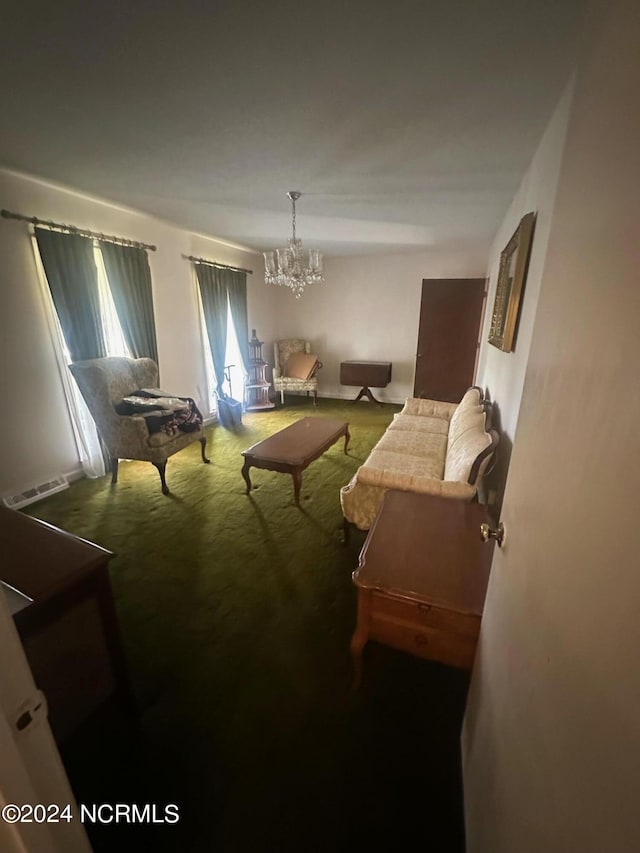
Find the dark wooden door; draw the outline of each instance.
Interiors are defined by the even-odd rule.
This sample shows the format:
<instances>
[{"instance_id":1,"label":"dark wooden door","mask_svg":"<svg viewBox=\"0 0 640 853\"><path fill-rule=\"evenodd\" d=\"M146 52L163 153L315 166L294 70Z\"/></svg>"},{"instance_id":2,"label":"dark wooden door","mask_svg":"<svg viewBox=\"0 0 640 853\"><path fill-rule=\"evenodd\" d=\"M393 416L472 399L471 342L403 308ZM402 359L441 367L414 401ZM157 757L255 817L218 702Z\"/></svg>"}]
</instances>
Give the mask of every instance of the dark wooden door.
<instances>
[{"instance_id":1,"label":"dark wooden door","mask_svg":"<svg viewBox=\"0 0 640 853\"><path fill-rule=\"evenodd\" d=\"M414 389L414 396L452 402L459 402L464 392L473 382L485 296L485 279L423 279Z\"/></svg>"}]
</instances>

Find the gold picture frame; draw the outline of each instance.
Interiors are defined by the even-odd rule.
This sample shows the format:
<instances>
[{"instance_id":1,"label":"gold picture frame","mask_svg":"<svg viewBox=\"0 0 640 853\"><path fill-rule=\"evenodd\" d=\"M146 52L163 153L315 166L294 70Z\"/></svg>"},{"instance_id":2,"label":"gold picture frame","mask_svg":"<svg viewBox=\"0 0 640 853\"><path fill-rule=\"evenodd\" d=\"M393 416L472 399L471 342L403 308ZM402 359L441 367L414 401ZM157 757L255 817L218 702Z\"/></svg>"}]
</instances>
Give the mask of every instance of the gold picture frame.
<instances>
[{"instance_id":1,"label":"gold picture frame","mask_svg":"<svg viewBox=\"0 0 640 853\"><path fill-rule=\"evenodd\" d=\"M488 342L505 352L510 352L514 349L520 308L527 272L535 219L535 212L530 212L522 218L515 232L501 253L496 292L489 335Z\"/></svg>"}]
</instances>

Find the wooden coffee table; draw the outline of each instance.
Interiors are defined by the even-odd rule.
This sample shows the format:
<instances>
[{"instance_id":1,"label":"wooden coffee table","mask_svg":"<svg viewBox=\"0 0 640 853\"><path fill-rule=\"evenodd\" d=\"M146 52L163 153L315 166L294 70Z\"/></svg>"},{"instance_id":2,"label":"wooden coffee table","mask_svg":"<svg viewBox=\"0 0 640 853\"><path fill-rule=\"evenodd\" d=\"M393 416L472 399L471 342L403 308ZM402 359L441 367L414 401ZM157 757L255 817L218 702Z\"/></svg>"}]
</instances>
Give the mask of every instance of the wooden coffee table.
<instances>
[{"instance_id":1,"label":"wooden coffee table","mask_svg":"<svg viewBox=\"0 0 640 853\"><path fill-rule=\"evenodd\" d=\"M245 459L242 471L242 475L247 485L246 495L250 493L252 487L248 471L253 467L290 474L293 478L295 502L298 505L303 471L344 435L345 439L344 451L346 455L350 438L348 423L334 419L306 417L285 428L242 452Z\"/></svg>"}]
</instances>

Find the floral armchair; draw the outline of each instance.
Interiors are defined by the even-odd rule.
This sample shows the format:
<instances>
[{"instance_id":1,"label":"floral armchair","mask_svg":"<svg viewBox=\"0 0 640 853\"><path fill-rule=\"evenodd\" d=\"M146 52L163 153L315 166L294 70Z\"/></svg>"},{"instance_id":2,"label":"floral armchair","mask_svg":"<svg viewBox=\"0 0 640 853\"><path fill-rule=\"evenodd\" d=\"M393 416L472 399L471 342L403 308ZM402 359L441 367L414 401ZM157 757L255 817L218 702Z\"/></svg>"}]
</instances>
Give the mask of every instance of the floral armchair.
<instances>
[{"instance_id":1,"label":"floral armchair","mask_svg":"<svg viewBox=\"0 0 640 853\"><path fill-rule=\"evenodd\" d=\"M123 415L116 412L116 406L120 406L124 398L141 389L157 389L159 378L158 365L149 358L132 359L123 357L106 357L72 363L68 366L78 385L110 456L113 483L117 482L119 458L133 459L151 462L159 472L163 494L169 494L165 476L167 458L197 440L201 443L202 462L209 463L205 453L207 440L202 427L201 418L189 426L189 431L171 430L150 432L146 417L158 413L157 409L144 414Z\"/></svg>"},{"instance_id":2,"label":"floral armchair","mask_svg":"<svg viewBox=\"0 0 640 853\"><path fill-rule=\"evenodd\" d=\"M284 391L306 391L308 397L311 390L313 393L313 404L316 405L317 395L317 370L321 368L322 364L311 352L311 343L300 339L284 339L274 342L274 360L273 381L275 390L280 392L282 405L284 402ZM290 369L294 362L290 360L292 356L297 356L294 360L298 366L297 369Z\"/></svg>"}]
</instances>

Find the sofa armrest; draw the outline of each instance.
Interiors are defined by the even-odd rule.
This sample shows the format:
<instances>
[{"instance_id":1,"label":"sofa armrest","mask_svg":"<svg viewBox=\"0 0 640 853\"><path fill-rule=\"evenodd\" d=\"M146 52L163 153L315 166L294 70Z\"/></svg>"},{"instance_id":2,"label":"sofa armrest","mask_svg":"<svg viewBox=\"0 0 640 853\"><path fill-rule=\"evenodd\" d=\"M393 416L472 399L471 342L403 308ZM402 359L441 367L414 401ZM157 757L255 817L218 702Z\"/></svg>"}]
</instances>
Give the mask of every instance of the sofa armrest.
<instances>
[{"instance_id":1,"label":"sofa armrest","mask_svg":"<svg viewBox=\"0 0 640 853\"><path fill-rule=\"evenodd\" d=\"M276 365L273 369L272 375L273 379L280 379L281 377L281 369L277 366Z\"/></svg>"}]
</instances>

